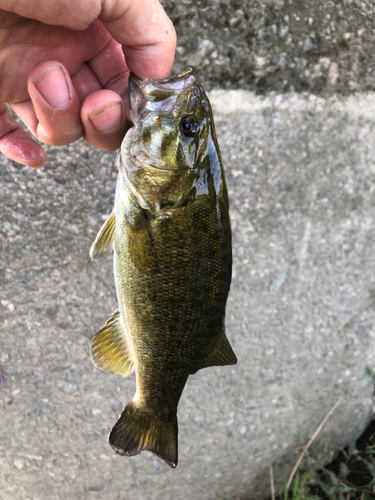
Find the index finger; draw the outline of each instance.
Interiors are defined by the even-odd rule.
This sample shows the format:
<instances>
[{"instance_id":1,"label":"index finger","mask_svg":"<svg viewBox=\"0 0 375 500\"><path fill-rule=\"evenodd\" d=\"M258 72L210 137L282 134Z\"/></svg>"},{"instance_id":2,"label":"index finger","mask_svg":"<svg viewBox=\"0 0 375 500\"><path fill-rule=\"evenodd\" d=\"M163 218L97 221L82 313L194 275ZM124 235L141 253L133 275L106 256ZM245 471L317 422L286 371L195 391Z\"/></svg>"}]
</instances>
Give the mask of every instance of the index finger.
<instances>
[{"instance_id":1,"label":"index finger","mask_svg":"<svg viewBox=\"0 0 375 500\"><path fill-rule=\"evenodd\" d=\"M172 22L169 18L158 0L117 0L110 2L103 2L99 18L116 41L122 44L127 66L140 78L146 78L158 79L170 76L174 60L176 45L176 33Z\"/></svg>"}]
</instances>

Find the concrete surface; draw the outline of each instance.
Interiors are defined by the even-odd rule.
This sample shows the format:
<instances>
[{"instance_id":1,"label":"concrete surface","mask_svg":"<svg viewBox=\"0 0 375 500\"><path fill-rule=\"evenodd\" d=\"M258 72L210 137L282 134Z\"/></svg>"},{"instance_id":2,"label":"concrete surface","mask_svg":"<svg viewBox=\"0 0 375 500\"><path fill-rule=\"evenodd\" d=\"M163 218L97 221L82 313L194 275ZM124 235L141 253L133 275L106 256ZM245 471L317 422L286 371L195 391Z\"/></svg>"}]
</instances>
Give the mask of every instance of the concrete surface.
<instances>
[{"instance_id":1,"label":"concrete surface","mask_svg":"<svg viewBox=\"0 0 375 500\"><path fill-rule=\"evenodd\" d=\"M340 396L344 399L315 442L337 450L363 431L373 412L373 383L364 376L366 366L375 367L374 148L375 95L325 99L295 94L258 97L243 91L211 92L219 140L225 162L231 201L234 238L234 276L227 312L227 333L239 360L238 366L205 369L190 378L179 406L179 465L174 471L147 452L133 458L118 457L108 446L107 436L123 406L134 393L134 376L125 381L93 368L89 356L90 339L116 307L111 258L91 263L88 250L104 218L112 209L116 175L113 154L105 154L79 142L63 149L48 148L48 165L39 172L0 158L2 205L1 211L0 370L4 381L0 390L0 500L27 500L94 499L117 500L261 499L270 496L268 472L272 463L278 486L283 482L284 469L294 465L297 446L305 444L323 418Z\"/></svg>"},{"instance_id":2,"label":"concrete surface","mask_svg":"<svg viewBox=\"0 0 375 500\"><path fill-rule=\"evenodd\" d=\"M263 93L271 91L307 91L319 94L329 95L334 93L347 94L351 92L375 90L374 42L375 38L375 4L369 0L184 0L162 0L164 7L174 23L178 36L178 43L175 66L176 73L189 64L195 64L200 70L202 82L207 90L220 88L231 89L245 89Z\"/></svg>"}]
</instances>

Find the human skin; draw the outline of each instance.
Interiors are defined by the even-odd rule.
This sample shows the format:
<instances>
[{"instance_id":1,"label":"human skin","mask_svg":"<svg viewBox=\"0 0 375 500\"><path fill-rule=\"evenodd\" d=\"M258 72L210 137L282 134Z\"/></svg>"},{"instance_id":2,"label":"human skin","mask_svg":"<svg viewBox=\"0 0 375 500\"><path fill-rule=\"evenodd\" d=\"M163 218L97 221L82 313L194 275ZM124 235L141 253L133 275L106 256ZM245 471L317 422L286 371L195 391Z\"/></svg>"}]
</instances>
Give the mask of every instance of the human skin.
<instances>
[{"instance_id":1,"label":"human skin","mask_svg":"<svg viewBox=\"0 0 375 500\"><path fill-rule=\"evenodd\" d=\"M168 77L172 69L176 44L176 35L173 25L158 0L53 0L30 0L26 2L17 0L0 0L0 150L5 156L22 164L34 167L44 166L46 153L13 119L5 103L9 105L35 137L42 143L58 146L68 144L82 137L93 146L108 151L117 150L128 127L125 104L128 92L127 86L129 71L133 71L138 77L156 79Z\"/></svg>"}]
</instances>

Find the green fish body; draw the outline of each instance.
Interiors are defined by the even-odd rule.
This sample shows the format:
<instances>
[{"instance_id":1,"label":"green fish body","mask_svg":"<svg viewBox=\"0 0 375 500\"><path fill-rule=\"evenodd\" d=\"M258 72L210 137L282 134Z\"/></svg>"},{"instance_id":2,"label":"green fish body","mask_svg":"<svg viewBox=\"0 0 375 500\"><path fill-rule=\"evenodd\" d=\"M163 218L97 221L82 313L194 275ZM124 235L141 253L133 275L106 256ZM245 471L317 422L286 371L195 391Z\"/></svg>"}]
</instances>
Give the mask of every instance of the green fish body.
<instances>
[{"instance_id":1,"label":"green fish body","mask_svg":"<svg viewBox=\"0 0 375 500\"><path fill-rule=\"evenodd\" d=\"M177 406L188 376L207 366L235 364L237 360L225 335L224 324L225 308L231 280L231 236L228 197L220 153L216 138L210 104L193 68L188 68L179 74L164 80L142 80L130 75L130 117L134 125L125 136L117 161L119 172L114 210L100 231L89 253L94 259L114 249L114 271L119 308L94 337L91 350L93 361L99 368L126 377L135 369L137 387L135 396L125 408L109 437L110 444L118 454L131 456L148 449L173 467L177 466Z\"/></svg>"}]
</instances>

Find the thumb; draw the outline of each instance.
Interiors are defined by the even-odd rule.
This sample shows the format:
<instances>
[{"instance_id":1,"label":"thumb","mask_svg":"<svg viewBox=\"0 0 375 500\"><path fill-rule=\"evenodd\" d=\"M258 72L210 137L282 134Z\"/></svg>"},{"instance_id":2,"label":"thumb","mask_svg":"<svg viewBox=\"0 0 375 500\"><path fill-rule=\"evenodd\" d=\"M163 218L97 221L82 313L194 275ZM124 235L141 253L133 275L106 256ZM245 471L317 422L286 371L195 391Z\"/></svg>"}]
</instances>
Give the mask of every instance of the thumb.
<instances>
[{"instance_id":1,"label":"thumb","mask_svg":"<svg viewBox=\"0 0 375 500\"><path fill-rule=\"evenodd\" d=\"M99 18L116 41L122 44L127 65L138 77L158 79L167 77L171 74L176 48L176 33L172 22L169 18L158 0L118 0L108 1L102 0L102 9Z\"/></svg>"},{"instance_id":2,"label":"thumb","mask_svg":"<svg viewBox=\"0 0 375 500\"><path fill-rule=\"evenodd\" d=\"M14 13L29 19L35 19L51 25L61 25L74 30L84 30L98 17L102 22L115 40L122 45L128 67L141 78L148 77L156 79L169 76L173 66L176 44L176 35L174 27L158 0L53 0L30 0L23 2L16 0L0 0L0 18L4 9L8 13Z\"/></svg>"}]
</instances>

